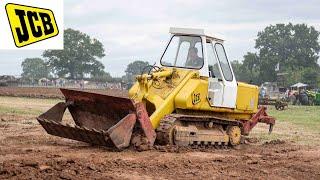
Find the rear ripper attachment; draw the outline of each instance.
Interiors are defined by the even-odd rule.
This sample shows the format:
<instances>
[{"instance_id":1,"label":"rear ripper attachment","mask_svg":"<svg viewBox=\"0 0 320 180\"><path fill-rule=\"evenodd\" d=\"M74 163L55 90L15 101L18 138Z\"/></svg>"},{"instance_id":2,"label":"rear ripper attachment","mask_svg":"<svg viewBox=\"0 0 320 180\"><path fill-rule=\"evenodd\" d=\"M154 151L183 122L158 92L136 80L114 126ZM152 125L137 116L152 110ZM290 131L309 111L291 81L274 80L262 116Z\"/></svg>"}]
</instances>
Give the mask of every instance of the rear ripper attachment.
<instances>
[{"instance_id":1,"label":"rear ripper attachment","mask_svg":"<svg viewBox=\"0 0 320 180\"><path fill-rule=\"evenodd\" d=\"M116 97L80 91L64 89L60 89L64 96L65 96L66 102L60 102L43 114L36 118L46 131L47 133L52 135L75 140L97 145L112 147L116 147L118 149L122 149L130 146L131 139L135 137L135 144L137 144L137 139L135 136L141 141L139 145L144 144L142 145L153 146L156 136L156 134L152 126L147 112L143 103L135 103L131 100L126 98ZM67 107L76 125L64 124L62 120L64 113ZM133 134L133 129L135 133Z\"/></svg>"}]
</instances>

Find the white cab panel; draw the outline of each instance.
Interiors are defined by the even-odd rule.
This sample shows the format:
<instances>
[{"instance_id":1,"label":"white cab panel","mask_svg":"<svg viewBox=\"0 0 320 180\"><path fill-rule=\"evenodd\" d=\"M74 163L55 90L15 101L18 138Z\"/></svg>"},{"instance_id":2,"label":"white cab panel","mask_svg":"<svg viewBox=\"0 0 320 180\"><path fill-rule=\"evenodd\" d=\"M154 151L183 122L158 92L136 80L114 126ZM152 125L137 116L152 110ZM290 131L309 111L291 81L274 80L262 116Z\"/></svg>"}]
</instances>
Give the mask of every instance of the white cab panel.
<instances>
[{"instance_id":1,"label":"white cab panel","mask_svg":"<svg viewBox=\"0 0 320 180\"><path fill-rule=\"evenodd\" d=\"M220 107L224 106L223 105L223 98L224 86L222 82L219 82L217 78L209 78L208 91L208 99L211 106Z\"/></svg>"}]
</instances>

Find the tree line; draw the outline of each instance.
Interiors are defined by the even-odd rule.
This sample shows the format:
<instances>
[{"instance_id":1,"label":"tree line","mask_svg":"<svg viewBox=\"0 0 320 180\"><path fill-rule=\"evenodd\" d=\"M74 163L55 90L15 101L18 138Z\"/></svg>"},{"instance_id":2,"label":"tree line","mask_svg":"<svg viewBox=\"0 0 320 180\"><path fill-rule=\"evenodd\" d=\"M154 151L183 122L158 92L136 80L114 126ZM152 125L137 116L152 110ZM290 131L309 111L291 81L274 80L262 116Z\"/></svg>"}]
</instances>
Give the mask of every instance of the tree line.
<instances>
[{"instance_id":1,"label":"tree line","mask_svg":"<svg viewBox=\"0 0 320 180\"><path fill-rule=\"evenodd\" d=\"M57 77L61 78L78 79L83 79L84 77L97 78L102 80L108 80L111 78L110 74L104 71L105 67L98 59L99 59L105 56L105 51L103 45L98 39L92 38L88 35L79 31L71 29L66 29L64 32L64 50L45 50L42 55L42 58L28 58L23 61L21 65L23 71L22 78L27 79L37 80L41 78L50 78Z\"/></svg>"},{"instance_id":2,"label":"tree line","mask_svg":"<svg viewBox=\"0 0 320 180\"><path fill-rule=\"evenodd\" d=\"M290 23L288 24L281 24L271 25L265 28L263 31L259 32L255 41L255 48L256 52L247 52L242 61L236 60L232 62L233 69L238 80L259 85L263 82L276 82L282 81L282 85L286 87L298 82L306 83L314 87L320 87L320 67L318 63L320 47L318 40L319 40L319 32L314 27L303 24L295 24Z\"/></svg>"},{"instance_id":3,"label":"tree line","mask_svg":"<svg viewBox=\"0 0 320 180\"><path fill-rule=\"evenodd\" d=\"M98 40L82 32L68 28L64 32L64 50L45 50L42 55L42 57L32 58L26 58L22 63L22 78L27 81L37 81L43 78L62 78L78 80L83 79L89 79L93 81L104 82L132 82L134 76L140 73L141 69L148 65L148 62L140 61L136 61L129 64L126 70L126 74L120 78L118 77L112 77L109 73L104 70L105 66L98 60L105 56L105 50L102 43Z\"/></svg>"},{"instance_id":4,"label":"tree line","mask_svg":"<svg viewBox=\"0 0 320 180\"><path fill-rule=\"evenodd\" d=\"M233 60L232 64L237 80L254 84L259 85L264 82L275 82L280 80L285 87L297 82L303 82L315 87L320 87L320 67L317 62L319 58L320 46L318 41L320 33L313 26L309 26L305 24L295 24L289 23L287 24L279 24L267 26L265 29L259 32L255 41L255 52L248 52L243 56L243 60ZM40 58L27 58L22 63L22 78L37 80L44 77L49 78L56 77L74 79L79 79L88 78L94 81L107 82L117 81L130 82L134 81L134 76L141 73L144 67L150 64L144 61L135 61L129 64L125 71L125 75L120 78L115 78L105 71L105 66L98 60L105 56L105 51L102 43L98 40L82 32L67 28L64 32L64 50L45 50Z\"/></svg>"}]
</instances>

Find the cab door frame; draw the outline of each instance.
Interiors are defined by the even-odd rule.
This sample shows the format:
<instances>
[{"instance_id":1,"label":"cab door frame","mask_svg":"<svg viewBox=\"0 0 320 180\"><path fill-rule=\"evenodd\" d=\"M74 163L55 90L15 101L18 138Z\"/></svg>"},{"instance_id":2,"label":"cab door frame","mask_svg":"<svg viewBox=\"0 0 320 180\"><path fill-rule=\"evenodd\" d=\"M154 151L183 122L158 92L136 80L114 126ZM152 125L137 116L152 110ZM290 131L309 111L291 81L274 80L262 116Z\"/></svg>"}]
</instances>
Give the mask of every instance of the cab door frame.
<instances>
[{"instance_id":1,"label":"cab door frame","mask_svg":"<svg viewBox=\"0 0 320 180\"><path fill-rule=\"evenodd\" d=\"M236 108L237 88L237 84L231 64L227 57L223 44L209 39L211 45L213 49L215 58L217 61L219 72L221 75L221 79L219 79L211 77L210 71L208 69L208 99L210 106L217 107ZM222 68L222 64L221 60L227 61L223 64L229 66L230 71L232 78L232 80L226 78ZM216 47L217 44L221 45L223 49L223 55L226 57L220 57L220 60L218 54ZM207 63L207 70L209 67L208 50L206 46L204 47L205 51L205 55ZM221 59L224 58L226 59Z\"/></svg>"},{"instance_id":2,"label":"cab door frame","mask_svg":"<svg viewBox=\"0 0 320 180\"><path fill-rule=\"evenodd\" d=\"M211 106L218 107L222 107L223 103L223 96L224 86L221 78L220 80L216 73L214 78L213 76L214 74L211 70L213 71L214 67L217 63L218 67L218 72L222 77L221 73L220 66L217 58L216 57L214 47L212 40L208 39L204 41L206 42L205 46L205 54L207 66L205 67L208 71L208 93L207 98L210 105ZM210 65L212 69L210 70Z\"/></svg>"},{"instance_id":3,"label":"cab door frame","mask_svg":"<svg viewBox=\"0 0 320 180\"><path fill-rule=\"evenodd\" d=\"M222 72L223 85L224 83L223 100L222 107L232 108L236 108L237 90L237 84L232 67L230 62L228 58L224 47L222 43L216 42L214 45L215 53L219 63L219 67L221 74ZM224 59L227 66L228 66L232 77L232 80L228 79L226 79L226 75L223 68L222 63L222 62ZM224 57L219 57L217 50L217 45L221 45L223 54L225 57L225 59L222 58Z\"/></svg>"}]
</instances>

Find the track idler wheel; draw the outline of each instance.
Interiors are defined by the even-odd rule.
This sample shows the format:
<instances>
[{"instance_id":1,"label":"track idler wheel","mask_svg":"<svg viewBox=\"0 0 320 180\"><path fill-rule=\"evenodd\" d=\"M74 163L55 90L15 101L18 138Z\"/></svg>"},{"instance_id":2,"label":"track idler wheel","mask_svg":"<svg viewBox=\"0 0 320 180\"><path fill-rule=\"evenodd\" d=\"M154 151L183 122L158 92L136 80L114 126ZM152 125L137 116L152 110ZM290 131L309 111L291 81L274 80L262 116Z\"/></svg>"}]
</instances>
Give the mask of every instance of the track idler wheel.
<instances>
[{"instance_id":1,"label":"track idler wheel","mask_svg":"<svg viewBox=\"0 0 320 180\"><path fill-rule=\"evenodd\" d=\"M157 129L157 139L156 137L157 144L162 145L174 145L174 138L175 122L175 118L168 116L165 117L165 118L161 120L160 125Z\"/></svg>"},{"instance_id":2,"label":"track idler wheel","mask_svg":"<svg viewBox=\"0 0 320 180\"><path fill-rule=\"evenodd\" d=\"M241 129L237 126L229 126L227 129L227 134L229 137L229 144L233 146L239 145L241 141Z\"/></svg>"}]
</instances>

